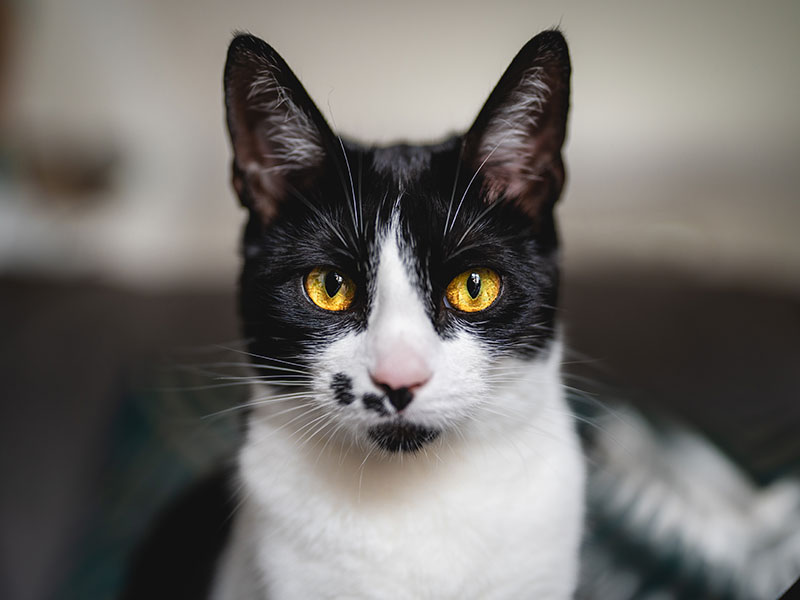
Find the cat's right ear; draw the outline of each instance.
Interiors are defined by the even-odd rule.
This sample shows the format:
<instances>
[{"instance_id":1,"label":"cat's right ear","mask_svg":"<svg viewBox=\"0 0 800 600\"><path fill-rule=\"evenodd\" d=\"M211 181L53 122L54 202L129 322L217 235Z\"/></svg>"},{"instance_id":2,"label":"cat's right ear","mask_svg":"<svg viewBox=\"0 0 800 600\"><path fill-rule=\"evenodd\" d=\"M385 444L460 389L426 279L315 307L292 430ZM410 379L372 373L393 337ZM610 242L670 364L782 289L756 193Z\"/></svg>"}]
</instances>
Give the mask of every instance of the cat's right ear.
<instances>
[{"instance_id":1,"label":"cat's right ear","mask_svg":"<svg viewBox=\"0 0 800 600\"><path fill-rule=\"evenodd\" d=\"M233 185L243 205L255 213L262 223L267 224L275 217L281 203L307 190L322 169L333 135L321 114L297 78L277 52L262 40L251 35L236 35L229 48L224 75L224 88L228 127L234 154L232 169Z\"/></svg>"}]
</instances>

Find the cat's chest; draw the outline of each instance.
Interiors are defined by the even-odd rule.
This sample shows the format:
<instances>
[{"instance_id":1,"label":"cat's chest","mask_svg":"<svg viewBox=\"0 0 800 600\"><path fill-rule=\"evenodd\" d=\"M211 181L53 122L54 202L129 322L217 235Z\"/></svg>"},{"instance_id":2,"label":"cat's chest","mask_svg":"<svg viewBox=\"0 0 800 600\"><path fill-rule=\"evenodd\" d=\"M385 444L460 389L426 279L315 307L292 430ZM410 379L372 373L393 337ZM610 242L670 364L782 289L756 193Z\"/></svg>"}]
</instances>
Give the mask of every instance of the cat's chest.
<instances>
[{"instance_id":1,"label":"cat's chest","mask_svg":"<svg viewBox=\"0 0 800 600\"><path fill-rule=\"evenodd\" d=\"M314 464L281 453L280 432L258 439L258 431L242 455L243 472L250 495L237 524L235 546L247 550L253 569L274 598L526 598L528 590L540 590L536 595L551 598L568 597L574 581L574 555L581 514L581 469L570 427L566 425L558 436L508 440L465 452L442 448L430 462L384 465L368 463L352 472L348 460L331 453L331 460L316 458Z\"/></svg>"},{"instance_id":2,"label":"cat's chest","mask_svg":"<svg viewBox=\"0 0 800 600\"><path fill-rule=\"evenodd\" d=\"M546 532L537 520L520 514L520 507L504 505L482 499L464 499L465 505L427 505L427 512L412 509L379 516L363 515L345 517L337 522L309 520L308 537L299 541L295 532L281 536L279 527L273 530L274 543L262 546L257 559L262 573L280 573L279 577L269 579L269 588L276 598L368 598L373 599L520 598L523 591L535 587L548 591L547 598L566 597L570 585L563 578L573 567L553 558L563 553L552 545L558 538L558 531Z\"/></svg>"}]
</instances>

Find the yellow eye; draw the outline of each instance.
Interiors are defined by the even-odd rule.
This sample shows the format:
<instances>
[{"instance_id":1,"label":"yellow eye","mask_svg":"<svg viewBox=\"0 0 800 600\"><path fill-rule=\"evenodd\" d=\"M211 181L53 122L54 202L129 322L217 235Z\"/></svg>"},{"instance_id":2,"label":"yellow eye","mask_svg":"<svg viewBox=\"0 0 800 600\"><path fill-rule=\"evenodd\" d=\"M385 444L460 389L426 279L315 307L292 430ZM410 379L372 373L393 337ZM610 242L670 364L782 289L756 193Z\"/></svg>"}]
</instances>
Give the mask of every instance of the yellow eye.
<instances>
[{"instance_id":1,"label":"yellow eye","mask_svg":"<svg viewBox=\"0 0 800 600\"><path fill-rule=\"evenodd\" d=\"M326 310L333 311L343 311L350 307L354 299L356 288L354 282L346 275L334 269L323 267L316 267L306 276L304 284L306 292L313 303Z\"/></svg>"},{"instance_id":2,"label":"yellow eye","mask_svg":"<svg viewBox=\"0 0 800 600\"><path fill-rule=\"evenodd\" d=\"M487 268L476 268L465 271L457 276L448 284L445 294L450 305L463 312L476 312L488 308L496 299L500 290L500 276L492 270Z\"/></svg>"}]
</instances>

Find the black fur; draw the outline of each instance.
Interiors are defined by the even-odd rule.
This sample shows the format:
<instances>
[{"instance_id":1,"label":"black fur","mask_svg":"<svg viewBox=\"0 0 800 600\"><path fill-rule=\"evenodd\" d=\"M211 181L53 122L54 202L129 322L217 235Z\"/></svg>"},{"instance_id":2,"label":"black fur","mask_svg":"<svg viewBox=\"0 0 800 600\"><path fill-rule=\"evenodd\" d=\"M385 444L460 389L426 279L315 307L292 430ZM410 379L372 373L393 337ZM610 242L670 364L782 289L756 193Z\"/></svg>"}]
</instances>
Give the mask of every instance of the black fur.
<instances>
[{"instance_id":1,"label":"black fur","mask_svg":"<svg viewBox=\"0 0 800 600\"><path fill-rule=\"evenodd\" d=\"M206 598L209 592L219 553L229 535L235 506L230 487L230 473L221 470L198 483L172 502L153 525L149 537L137 549L131 558L121 600L174 600L180 598Z\"/></svg>"},{"instance_id":2,"label":"black fur","mask_svg":"<svg viewBox=\"0 0 800 600\"><path fill-rule=\"evenodd\" d=\"M382 416L387 416L390 414L384 405L383 397L379 395L371 393L367 393L363 395L362 401L365 407L366 408L373 411Z\"/></svg>"},{"instance_id":3,"label":"black fur","mask_svg":"<svg viewBox=\"0 0 800 600\"><path fill-rule=\"evenodd\" d=\"M410 404L413 398L413 392L407 388L403 387L396 389L387 386L383 386L387 398L394 408L399 412L401 411Z\"/></svg>"},{"instance_id":4,"label":"black fur","mask_svg":"<svg viewBox=\"0 0 800 600\"><path fill-rule=\"evenodd\" d=\"M370 429L369 434L372 440L385 450L391 452L417 452L424 446L438 437L440 432L438 430L398 420L376 426Z\"/></svg>"},{"instance_id":5,"label":"black fur","mask_svg":"<svg viewBox=\"0 0 800 600\"><path fill-rule=\"evenodd\" d=\"M338 403L342 405L350 405L355 399L352 389L352 379L343 373L336 373L332 379L330 386Z\"/></svg>"}]
</instances>

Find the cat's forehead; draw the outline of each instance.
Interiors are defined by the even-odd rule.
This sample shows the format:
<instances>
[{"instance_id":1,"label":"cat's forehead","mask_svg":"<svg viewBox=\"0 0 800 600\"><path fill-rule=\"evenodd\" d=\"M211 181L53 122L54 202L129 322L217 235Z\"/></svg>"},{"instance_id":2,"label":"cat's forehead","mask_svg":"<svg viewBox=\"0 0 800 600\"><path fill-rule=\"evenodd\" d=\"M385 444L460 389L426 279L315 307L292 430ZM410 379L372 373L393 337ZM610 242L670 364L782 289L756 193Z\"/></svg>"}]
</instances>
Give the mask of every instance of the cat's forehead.
<instances>
[{"instance_id":1,"label":"cat's forehead","mask_svg":"<svg viewBox=\"0 0 800 600\"><path fill-rule=\"evenodd\" d=\"M454 168L458 155L458 149L462 141L462 137L454 136L442 142L434 144L415 144L401 143L383 147L377 147L370 149L371 158L370 163L375 173L389 180L401 188L405 188L412 184L417 183L427 175L436 173L441 167L446 165L448 169Z\"/></svg>"},{"instance_id":2,"label":"cat's forehead","mask_svg":"<svg viewBox=\"0 0 800 600\"><path fill-rule=\"evenodd\" d=\"M373 151L372 166L377 173L392 180L399 185L405 185L417 178L430 167L432 150L426 147L402 144L382 148L378 148Z\"/></svg>"}]
</instances>

